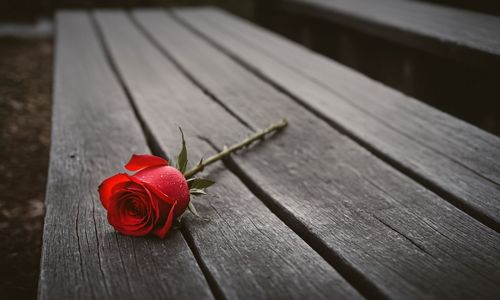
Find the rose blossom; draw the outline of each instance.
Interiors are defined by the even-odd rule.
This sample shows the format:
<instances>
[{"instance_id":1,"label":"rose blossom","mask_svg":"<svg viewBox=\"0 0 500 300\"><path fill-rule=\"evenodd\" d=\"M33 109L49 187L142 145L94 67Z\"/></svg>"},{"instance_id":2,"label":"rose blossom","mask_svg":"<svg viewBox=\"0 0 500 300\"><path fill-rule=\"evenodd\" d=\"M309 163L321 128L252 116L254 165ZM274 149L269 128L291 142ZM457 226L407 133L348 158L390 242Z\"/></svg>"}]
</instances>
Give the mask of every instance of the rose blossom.
<instances>
[{"instance_id":1,"label":"rose blossom","mask_svg":"<svg viewBox=\"0 0 500 300\"><path fill-rule=\"evenodd\" d=\"M190 200L190 195L197 196L206 194L205 190L216 182L206 178L194 177L198 173L203 171L205 167L218 161L238 151L247 147L256 141L264 139L266 135L276 132L286 127L288 122L285 118L280 121L229 147L224 147L222 151L209 157L205 161L202 157L195 166L187 170L188 160L187 149L183 131L179 126L182 140L181 150L177 157L176 168L169 166L167 160L153 155L134 155L124 167L130 171L138 171L132 175L120 173L104 180L99 187L99 193L102 204L107 211L108 222L119 232L124 235L141 236L151 234L163 239L172 227L173 220L178 219L187 208L197 217L201 217Z\"/></svg>"},{"instance_id":2,"label":"rose blossom","mask_svg":"<svg viewBox=\"0 0 500 300\"><path fill-rule=\"evenodd\" d=\"M119 232L125 235L142 236L149 234L164 238L171 228L174 219L180 216L187 209L190 199L188 184L182 173L174 167L169 166L167 160L153 155L134 155L124 167L130 171L139 171L132 175L120 173L104 180L99 187L99 193L102 204L107 211L108 222Z\"/></svg>"}]
</instances>

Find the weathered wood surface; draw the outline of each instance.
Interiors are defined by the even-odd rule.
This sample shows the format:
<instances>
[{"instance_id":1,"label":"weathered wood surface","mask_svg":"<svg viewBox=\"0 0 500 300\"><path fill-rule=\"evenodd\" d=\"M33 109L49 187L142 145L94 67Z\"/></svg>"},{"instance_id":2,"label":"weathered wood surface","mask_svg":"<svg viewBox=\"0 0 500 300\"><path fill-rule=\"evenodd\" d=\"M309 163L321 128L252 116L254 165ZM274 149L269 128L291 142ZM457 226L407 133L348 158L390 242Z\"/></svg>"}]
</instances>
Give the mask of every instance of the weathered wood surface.
<instances>
[{"instance_id":1,"label":"weathered wood surface","mask_svg":"<svg viewBox=\"0 0 500 300\"><path fill-rule=\"evenodd\" d=\"M229 171L219 168L206 175L217 181L217 185L210 189L211 196L194 200L207 222L188 217L185 221L186 230L215 289L217 297L229 299L303 299L307 297L318 299L345 298L358 298L362 297L327 262L275 215L234 175ZM160 52L153 45L123 12L102 11L95 14L111 57L138 110L140 116L149 130L150 135L165 153L177 153L180 144L178 126L182 127L187 139L189 154L193 162L214 151L211 145L200 137L214 137L229 144L238 141L251 131L232 118L216 103L212 101ZM228 130L219 130L223 126L228 126Z\"/></svg>"},{"instance_id":2,"label":"weathered wood surface","mask_svg":"<svg viewBox=\"0 0 500 300\"><path fill-rule=\"evenodd\" d=\"M278 2L279 8L289 12L335 22L369 34L379 36L389 40L460 61L492 69L500 67L500 18L490 15L419 1L391 0L372 1L368 0L286 0Z\"/></svg>"},{"instance_id":3,"label":"weathered wood surface","mask_svg":"<svg viewBox=\"0 0 500 300\"><path fill-rule=\"evenodd\" d=\"M98 197L97 188L101 180L123 169L123 163L127 161L132 153L149 153L144 135L123 90L120 86L104 56L87 14L80 12L59 12L57 16L57 38L50 166L46 197L46 212L39 283L39 299L156 299L175 298L179 295L193 299L210 299L214 297L188 245L179 231L174 231L166 240L144 239L121 236L110 227Z\"/></svg>"},{"instance_id":4,"label":"weathered wood surface","mask_svg":"<svg viewBox=\"0 0 500 300\"><path fill-rule=\"evenodd\" d=\"M141 299L145 298L216 299L362 298L495 298L500 292L500 235L464 212L410 178L360 145L372 150L377 148L355 133L370 126L378 126L382 142L388 135L397 141L384 146L384 152L403 140L351 104L329 106L327 100L343 103L326 84L299 69L309 67L324 75L335 75L339 85L360 98L363 88L384 99L372 114L388 118L383 113L394 105L409 122L416 118L415 135L423 129L461 147L469 147L467 136L472 135L480 145L494 150L497 141L487 134L410 99L408 108L398 97L388 98L387 89L305 50L235 19L209 9L176 11L175 16L159 10L137 10L130 15L122 11L98 11L91 16L83 12L61 12L57 19L57 44L52 143L39 292L39 298L92 298ZM120 170L131 153L148 152L165 155L178 152L179 143L178 125L182 126L187 138L190 155L195 160L214 152L214 147L238 141L256 128L262 127L285 116L290 119L290 127L267 143L259 144L212 169L207 176L218 181L207 196L194 200L206 221L187 216L181 230L173 230L167 239L129 238L116 234L108 224L95 189L102 179ZM449 152L448 156L469 162L489 176L498 176L493 160L490 167L480 158ZM333 114L319 117L314 105L305 102L324 100L324 112L332 110ZM347 136L335 129L344 127L328 121L341 113ZM275 57L250 41L281 51L282 57ZM425 122L432 122L438 132L433 132ZM360 86L356 95L351 80ZM478 180L465 183L474 188ZM296 61L297 66L292 68L288 60Z\"/></svg>"},{"instance_id":5,"label":"weathered wood surface","mask_svg":"<svg viewBox=\"0 0 500 300\"><path fill-rule=\"evenodd\" d=\"M272 142L256 146L252 150L235 157L229 165L268 206L320 253L366 296L397 298L443 297L447 298L490 297L499 293L500 238L498 234L402 174L373 155L258 77L163 12L155 11L137 11L132 15L163 51L165 57L170 59L210 97L190 97L188 102L174 96L185 90L173 84L174 90L164 104L165 109L177 104L180 110L191 111L178 119L196 125L197 134L207 138L215 145L221 145L226 141L221 137L238 135L242 123L252 128L259 128L285 115L291 122L284 134L276 136ZM204 9L190 16L190 10L178 13L197 29L213 33L210 38L214 43L230 37L204 21ZM206 111L206 107L215 102L221 103L219 110Z\"/></svg>"},{"instance_id":6,"label":"weathered wood surface","mask_svg":"<svg viewBox=\"0 0 500 300\"><path fill-rule=\"evenodd\" d=\"M223 49L261 75L311 109L318 115L351 136L370 150L399 168L412 177L445 197L453 203L496 230L500 231L500 142L499 138L400 93L304 48L220 11L209 9L187 11L178 15Z\"/></svg>"}]
</instances>

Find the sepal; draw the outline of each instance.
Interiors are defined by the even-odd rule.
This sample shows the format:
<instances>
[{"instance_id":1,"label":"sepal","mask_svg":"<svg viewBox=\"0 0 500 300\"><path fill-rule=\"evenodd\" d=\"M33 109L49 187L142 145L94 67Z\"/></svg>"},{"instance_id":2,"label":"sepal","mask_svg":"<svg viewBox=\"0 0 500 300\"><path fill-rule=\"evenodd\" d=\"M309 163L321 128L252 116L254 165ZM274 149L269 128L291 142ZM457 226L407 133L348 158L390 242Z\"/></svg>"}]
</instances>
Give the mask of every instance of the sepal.
<instances>
[{"instance_id":1,"label":"sepal","mask_svg":"<svg viewBox=\"0 0 500 300\"><path fill-rule=\"evenodd\" d=\"M194 196L204 195L208 194L202 189L198 189L194 188L189 190L190 194Z\"/></svg>"},{"instance_id":2,"label":"sepal","mask_svg":"<svg viewBox=\"0 0 500 300\"><path fill-rule=\"evenodd\" d=\"M200 178L191 178L187 180L187 182L190 190L191 189L204 189L209 187L214 184L216 182L208 179Z\"/></svg>"},{"instance_id":3,"label":"sepal","mask_svg":"<svg viewBox=\"0 0 500 300\"><path fill-rule=\"evenodd\" d=\"M197 211L193 203L191 202L193 201L190 201L188 206L188 210L189 209L191 213L193 213L196 217L201 218L201 216Z\"/></svg>"},{"instance_id":4,"label":"sepal","mask_svg":"<svg viewBox=\"0 0 500 300\"><path fill-rule=\"evenodd\" d=\"M180 172L184 174L186 170L188 160L187 155L187 151L186 144L183 132L181 127L179 127L180 133L181 131L182 143L182 147L177 159L177 163L176 167Z\"/></svg>"}]
</instances>

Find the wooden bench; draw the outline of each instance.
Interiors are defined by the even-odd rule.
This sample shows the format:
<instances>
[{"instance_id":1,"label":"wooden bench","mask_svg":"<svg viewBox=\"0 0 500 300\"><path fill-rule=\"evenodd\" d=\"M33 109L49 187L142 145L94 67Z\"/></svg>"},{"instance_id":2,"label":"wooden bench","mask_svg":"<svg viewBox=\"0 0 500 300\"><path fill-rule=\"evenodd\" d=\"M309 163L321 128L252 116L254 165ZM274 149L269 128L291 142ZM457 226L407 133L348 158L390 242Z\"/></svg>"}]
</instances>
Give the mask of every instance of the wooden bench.
<instances>
[{"instance_id":1,"label":"wooden bench","mask_svg":"<svg viewBox=\"0 0 500 300\"><path fill-rule=\"evenodd\" d=\"M443 57L450 58L473 65L477 65L490 69L500 67L500 18L480 13L447 7L421 1L389 0L372 1L362 0L281 0L276 2L275 9L281 10L291 13L305 15L339 24L413 48L420 49Z\"/></svg>"},{"instance_id":2,"label":"wooden bench","mask_svg":"<svg viewBox=\"0 0 500 300\"><path fill-rule=\"evenodd\" d=\"M343 64L355 69L376 80L495 134L500 136L500 91L497 86L500 73L500 17L435 4L424 1L390 0L374 1L366 0L275 0L273 1L257 1L256 16L259 23L268 28L299 42L316 51L332 58Z\"/></svg>"},{"instance_id":3,"label":"wooden bench","mask_svg":"<svg viewBox=\"0 0 500 300\"><path fill-rule=\"evenodd\" d=\"M96 11L60 11L57 15L57 35L52 140L39 290L40 299L216 299L449 298L494 298L500 291L500 139L386 87L328 59L222 11L210 8L172 10ZM117 234L107 222L96 191L99 181L119 171L132 153L151 153L168 156L179 151L178 125L184 129L193 161L213 153L218 146L234 142L282 117L287 117L291 125L282 133L208 170L206 176L217 181L210 195L194 200L207 222L190 216L164 240L128 237Z\"/></svg>"}]
</instances>

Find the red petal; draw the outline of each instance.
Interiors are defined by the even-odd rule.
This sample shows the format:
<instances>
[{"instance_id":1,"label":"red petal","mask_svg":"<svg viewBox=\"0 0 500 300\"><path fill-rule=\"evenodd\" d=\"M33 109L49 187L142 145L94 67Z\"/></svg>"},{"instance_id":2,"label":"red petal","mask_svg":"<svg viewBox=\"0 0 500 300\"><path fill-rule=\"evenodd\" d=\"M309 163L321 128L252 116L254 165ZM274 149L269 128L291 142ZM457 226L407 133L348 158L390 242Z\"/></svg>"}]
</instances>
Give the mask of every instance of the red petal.
<instances>
[{"instance_id":1,"label":"red petal","mask_svg":"<svg viewBox=\"0 0 500 300\"><path fill-rule=\"evenodd\" d=\"M148 189L140 183L135 182L132 177L128 177L131 181L115 184L112 188L112 193L109 200L108 215L108 222L119 232L125 235L140 236L144 236L152 231L157 221L158 211L158 201L155 196L154 200ZM132 216L128 214L128 209L126 205L130 198L134 198L143 203L146 207L146 214L141 216ZM165 210L163 220L164 220L168 213L168 210Z\"/></svg>"},{"instance_id":2,"label":"red petal","mask_svg":"<svg viewBox=\"0 0 500 300\"><path fill-rule=\"evenodd\" d=\"M141 183L149 190L149 191L153 193L159 198L166 203L172 205L177 202L178 201L176 201L162 192L158 189L152 185L144 182ZM130 177L134 179L132 180L138 180L133 177Z\"/></svg>"},{"instance_id":3,"label":"red petal","mask_svg":"<svg viewBox=\"0 0 500 300\"><path fill-rule=\"evenodd\" d=\"M166 236L170 229L172 225L174 217L174 211L177 204L177 200L172 206L168 215L167 219L162 227L155 230L153 233L155 235L161 239L162 239Z\"/></svg>"},{"instance_id":4,"label":"red petal","mask_svg":"<svg viewBox=\"0 0 500 300\"><path fill-rule=\"evenodd\" d=\"M168 165L168 161L160 157L152 155L141 155L133 154L130 160L125 166L126 169L130 171L137 171L143 169L147 167Z\"/></svg>"},{"instance_id":5,"label":"red petal","mask_svg":"<svg viewBox=\"0 0 500 300\"><path fill-rule=\"evenodd\" d=\"M109 201L112 195L112 191L113 187L117 184L126 182L130 181L130 177L127 174L121 173L115 175L104 180L99 187L100 200L104 208L108 209L109 203Z\"/></svg>"}]
</instances>

